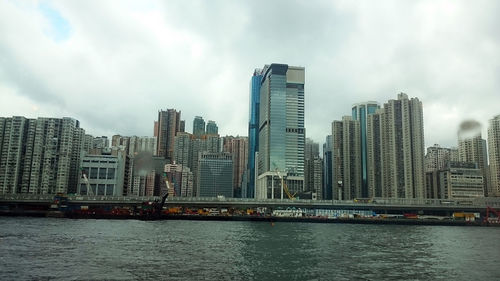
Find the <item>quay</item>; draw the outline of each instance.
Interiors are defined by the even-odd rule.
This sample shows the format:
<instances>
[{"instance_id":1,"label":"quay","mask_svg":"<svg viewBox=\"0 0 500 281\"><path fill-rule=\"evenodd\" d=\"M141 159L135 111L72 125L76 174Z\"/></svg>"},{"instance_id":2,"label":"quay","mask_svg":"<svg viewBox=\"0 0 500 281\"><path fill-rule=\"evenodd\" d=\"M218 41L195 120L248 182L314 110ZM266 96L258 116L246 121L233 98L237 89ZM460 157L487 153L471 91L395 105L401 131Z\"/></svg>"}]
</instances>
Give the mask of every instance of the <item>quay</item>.
<instances>
[{"instance_id":1,"label":"quay","mask_svg":"<svg viewBox=\"0 0 500 281\"><path fill-rule=\"evenodd\" d=\"M9 216L25 216L109 219L174 219L197 220L226 220L335 223L392 224L432 225L482 225L485 221L489 225L495 225L499 222L500 198L485 198L454 200L424 199L409 199L379 198L347 200L314 200L266 199L262 200L239 198L209 197L171 197L160 207L161 197L142 197L80 196L8 194L0 196L0 215Z\"/></svg>"}]
</instances>

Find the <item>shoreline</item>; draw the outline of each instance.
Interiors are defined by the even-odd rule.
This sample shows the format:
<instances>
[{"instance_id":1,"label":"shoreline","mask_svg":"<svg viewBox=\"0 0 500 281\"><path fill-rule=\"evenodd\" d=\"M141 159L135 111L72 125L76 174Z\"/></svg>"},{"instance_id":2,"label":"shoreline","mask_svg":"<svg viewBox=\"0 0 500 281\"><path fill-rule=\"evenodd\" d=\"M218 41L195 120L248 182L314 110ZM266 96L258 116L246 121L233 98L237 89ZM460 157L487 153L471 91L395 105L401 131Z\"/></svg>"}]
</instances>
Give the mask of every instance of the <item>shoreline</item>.
<instances>
[{"instance_id":1,"label":"shoreline","mask_svg":"<svg viewBox=\"0 0 500 281\"><path fill-rule=\"evenodd\" d=\"M487 225L477 221L453 220L421 219L413 218L409 219L405 218L337 218L315 217L291 217L269 216L251 216L229 215L192 215L170 214L163 214L159 216L145 215L125 215L103 214L86 214L66 213L58 211L11 211L0 211L0 216L17 217L48 217L66 219L91 219L134 220L146 220L150 221L157 220L182 220L205 221L239 221L262 222L268 222L273 223L277 222L302 223L337 223L360 224L374 224L397 225L412 225L445 226L499 226L494 224Z\"/></svg>"}]
</instances>

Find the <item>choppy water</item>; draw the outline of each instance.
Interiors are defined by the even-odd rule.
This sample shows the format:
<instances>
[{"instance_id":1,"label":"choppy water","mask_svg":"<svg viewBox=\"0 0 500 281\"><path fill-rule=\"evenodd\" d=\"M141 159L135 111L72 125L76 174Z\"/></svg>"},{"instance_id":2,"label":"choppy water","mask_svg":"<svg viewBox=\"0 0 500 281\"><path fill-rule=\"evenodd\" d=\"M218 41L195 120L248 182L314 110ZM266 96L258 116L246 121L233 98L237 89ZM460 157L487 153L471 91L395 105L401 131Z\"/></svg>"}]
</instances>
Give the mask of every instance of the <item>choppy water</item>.
<instances>
[{"instance_id":1,"label":"choppy water","mask_svg":"<svg viewBox=\"0 0 500 281\"><path fill-rule=\"evenodd\" d=\"M167 280L500 280L500 228L468 227L369 225L283 223L239 222L194 221L78 220L44 218L0 218L0 280Z\"/></svg>"}]
</instances>

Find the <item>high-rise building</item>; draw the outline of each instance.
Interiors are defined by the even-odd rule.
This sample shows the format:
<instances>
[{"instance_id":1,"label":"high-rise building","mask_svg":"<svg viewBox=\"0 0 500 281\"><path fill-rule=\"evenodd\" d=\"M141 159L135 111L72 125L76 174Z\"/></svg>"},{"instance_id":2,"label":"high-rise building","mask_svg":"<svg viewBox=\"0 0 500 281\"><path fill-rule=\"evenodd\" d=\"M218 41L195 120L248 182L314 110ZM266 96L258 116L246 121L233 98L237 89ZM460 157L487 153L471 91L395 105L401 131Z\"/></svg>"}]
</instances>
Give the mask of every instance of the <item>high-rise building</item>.
<instances>
[{"instance_id":1,"label":"high-rise building","mask_svg":"<svg viewBox=\"0 0 500 281\"><path fill-rule=\"evenodd\" d=\"M385 148L384 143L382 143L382 136L383 132L381 128L385 128L382 123L383 109L378 109L375 114L368 114L367 119L366 141L367 145L367 162L368 196L369 198L385 196L383 192L385 190L384 186L383 167L388 164L383 161L386 157L382 153Z\"/></svg>"},{"instance_id":2,"label":"high-rise building","mask_svg":"<svg viewBox=\"0 0 500 281\"><path fill-rule=\"evenodd\" d=\"M224 137L224 141L223 152L231 153L233 162L233 177L234 197L242 197L242 192L243 188L242 186L244 173L247 167L248 149L248 138L244 137L236 137L228 136Z\"/></svg>"},{"instance_id":3,"label":"high-rise building","mask_svg":"<svg viewBox=\"0 0 500 281\"><path fill-rule=\"evenodd\" d=\"M487 147L486 140L482 139L480 131L476 136L463 138L459 137L458 143L459 159L462 162L469 162L476 163L478 167L481 171L483 178L484 189L488 197L488 174L487 151Z\"/></svg>"},{"instance_id":4,"label":"high-rise building","mask_svg":"<svg viewBox=\"0 0 500 281\"><path fill-rule=\"evenodd\" d=\"M185 120L180 120L179 125L179 131L177 132L185 132Z\"/></svg>"},{"instance_id":5,"label":"high-rise building","mask_svg":"<svg viewBox=\"0 0 500 281\"><path fill-rule=\"evenodd\" d=\"M166 189L166 184L163 178L164 167L168 162L164 157L158 156L154 156L146 152L141 152L131 158L128 174L130 175L130 179L128 179L128 184L126 194L138 196L160 196Z\"/></svg>"},{"instance_id":6,"label":"high-rise building","mask_svg":"<svg viewBox=\"0 0 500 281\"><path fill-rule=\"evenodd\" d=\"M85 134L83 129L79 128L79 122L71 118L48 118L28 119L24 117L15 116L11 118L0 118L0 193L21 193L40 194L75 193L77 189L78 169Z\"/></svg>"},{"instance_id":7,"label":"high-rise building","mask_svg":"<svg viewBox=\"0 0 500 281\"><path fill-rule=\"evenodd\" d=\"M199 179L196 196L201 197L214 197L218 196L233 197L233 167L232 156L228 153L214 153L204 152L200 154L198 169Z\"/></svg>"},{"instance_id":8,"label":"high-rise building","mask_svg":"<svg viewBox=\"0 0 500 281\"><path fill-rule=\"evenodd\" d=\"M132 157L137 154L141 152L147 152L153 155L157 152L157 137L151 137L145 136L141 137L137 136L128 136L114 135L112 138L112 147L123 147L127 155Z\"/></svg>"},{"instance_id":9,"label":"high-rise building","mask_svg":"<svg viewBox=\"0 0 500 281\"><path fill-rule=\"evenodd\" d=\"M416 98L409 99L406 94L400 93L397 100L389 100L382 109L378 109L374 114L367 115L367 133L366 138L367 146L367 163L368 193L369 197L416 198L425 198L424 149L424 140L422 103Z\"/></svg>"},{"instance_id":10,"label":"high-rise building","mask_svg":"<svg viewBox=\"0 0 500 281\"><path fill-rule=\"evenodd\" d=\"M174 109L167 109L167 111L159 111L158 116L158 124L157 155L163 157L169 161L169 162L173 161L174 148L175 144L175 137L178 131L180 133L180 124L181 112Z\"/></svg>"},{"instance_id":11,"label":"high-rise building","mask_svg":"<svg viewBox=\"0 0 500 281\"><path fill-rule=\"evenodd\" d=\"M193 174L189 168L181 164L165 164L165 173L171 184L173 189L173 196L180 197L193 197Z\"/></svg>"},{"instance_id":12,"label":"high-rise building","mask_svg":"<svg viewBox=\"0 0 500 281\"><path fill-rule=\"evenodd\" d=\"M304 186L305 190L312 193L312 198L317 199L323 199L323 186L322 188L323 180L322 178L323 174L322 168L323 166L322 160L319 155L319 144L308 138L306 138L305 149L304 172L305 182Z\"/></svg>"},{"instance_id":13,"label":"high-rise building","mask_svg":"<svg viewBox=\"0 0 500 281\"><path fill-rule=\"evenodd\" d=\"M259 197L268 198L278 194L278 190L273 191L274 181L277 171L286 178L285 183L288 191L292 194L304 191L304 154L305 138L304 115L304 97L305 69L301 67L289 66L285 64L272 64L264 67L260 90L259 125L259 146L257 186Z\"/></svg>"},{"instance_id":14,"label":"high-rise building","mask_svg":"<svg viewBox=\"0 0 500 281\"><path fill-rule=\"evenodd\" d=\"M360 134L361 156L361 170L362 174L361 191L361 197L365 198L369 197L368 184L368 176L367 143L367 116L371 114L375 113L379 106L377 102L370 101L370 102L359 103L352 105L352 118L359 121L360 125Z\"/></svg>"},{"instance_id":15,"label":"high-rise building","mask_svg":"<svg viewBox=\"0 0 500 281\"><path fill-rule=\"evenodd\" d=\"M218 135L218 127L215 121L211 120L209 120L206 126L206 134L209 135Z\"/></svg>"},{"instance_id":16,"label":"high-rise building","mask_svg":"<svg viewBox=\"0 0 500 281\"><path fill-rule=\"evenodd\" d=\"M185 133L178 133L176 137L175 138L175 147L174 154L175 164L180 164L185 166L186 167L190 167L189 161L191 145L191 140L193 136L193 135L183 132Z\"/></svg>"},{"instance_id":17,"label":"high-rise building","mask_svg":"<svg viewBox=\"0 0 500 281\"><path fill-rule=\"evenodd\" d=\"M256 160L255 155L258 150L259 144L258 142L259 138L259 123L260 91L260 86L262 78L262 74L260 69L255 69L252 77L250 81L250 103L249 114L248 137L248 165L247 163L248 171L247 173L248 177L248 183L246 197L249 198L255 198L255 184L256 180L255 176L256 170L255 164Z\"/></svg>"},{"instance_id":18,"label":"high-rise building","mask_svg":"<svg viewBox=\"0 0 500 281\"><path fill-rule=\"evenodd\" d=\"M333 182L332 174L333 170L332 161L332 135L328 135L324 144L323 145L323 189L322 194L324 200L332 200Z\"/></svg>"},{"instance_id":19,"label":"high-rise building","mask_svg":"<svg viewBox=\"0 0 500 281\"><path fill-rule=\"evenodd\" d=\"M444 148L437 144L433 146L427 148L427 153L425 156L425 172L431 172L437 170L442 170L447 167L448 162L458 162L459 160L458 153L458 149L454 148Z\"/></svg>"},{"instance_id":20,"label":"high-rise building","mask_svg":"<svg viewBox=\"0 0 500 281\"><path fill-rule=\"evenodd\" d=\"M109 141L107 136L103 136L99 137L95 137L93 140L93 145L92 143L93 148L108 148L109 146Z\"/></svg>"},{"instance_id":21,"label":"high-rise building","mask_svg":"<svg viewBox=\"0 0 500 281\"><path fill-rule=\"evenodd\" d=\"M200 116L196 116L193 121L193 135L198 138L205 134L205 123L204 119Z\"/></svg>"},{"instance_id":22,"label":"high-rise building","mask_svg":"<svg viewBox=\"0 0 500 281\"><path fill-rule=\"evenodd\" d=\"M360 122L349 116L344 116L341 121L333 121L332 126L332 166L333 198L337 200L351 200L355 198L361 198L361 162L360 127Z\"/></svg>"},{"instance_id":23,"label":"high-rise building","mask_svg":"<svg viewBox=\"0 0 500 281\"><path fill-rule=\"evenodd\" d=\"M489 184L488 196L500 196L500 115L498 115L493 118L489 120L488 133L489 164L490 166L490 178L491 180Z\"/></svg>"}]
</instances>

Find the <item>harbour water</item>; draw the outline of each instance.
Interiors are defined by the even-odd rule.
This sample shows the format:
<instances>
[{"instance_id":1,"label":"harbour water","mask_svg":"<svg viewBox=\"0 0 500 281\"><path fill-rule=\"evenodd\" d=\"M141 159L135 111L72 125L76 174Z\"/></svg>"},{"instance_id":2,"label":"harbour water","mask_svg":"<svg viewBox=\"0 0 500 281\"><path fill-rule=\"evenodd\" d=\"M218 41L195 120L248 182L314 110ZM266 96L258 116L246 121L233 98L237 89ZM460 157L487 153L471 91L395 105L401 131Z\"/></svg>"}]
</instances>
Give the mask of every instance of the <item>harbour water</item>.
<instances>
[{"instance_id":1,"label":"harbour water","mask_svg":"<svg viewBox=\"0 0 500 281\"><path fill-rule=\"evenodd\" d=\"M79 220L48 218L0 217L0 280L500 280L500 227L472 227L340 224L283 223L217 221L181 221L97 220Z\"/></svg>"}]
</instances>

